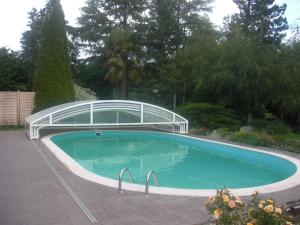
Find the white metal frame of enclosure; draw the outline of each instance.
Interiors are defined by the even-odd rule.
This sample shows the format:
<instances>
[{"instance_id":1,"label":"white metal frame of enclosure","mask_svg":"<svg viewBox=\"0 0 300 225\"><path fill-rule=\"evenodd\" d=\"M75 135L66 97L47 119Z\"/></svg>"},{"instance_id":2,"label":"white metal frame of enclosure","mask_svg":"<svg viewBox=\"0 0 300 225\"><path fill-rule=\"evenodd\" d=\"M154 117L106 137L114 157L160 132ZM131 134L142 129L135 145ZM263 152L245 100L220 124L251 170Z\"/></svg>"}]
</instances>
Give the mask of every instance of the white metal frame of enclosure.
<instances>
[{"instance_id":1,"label":"white metal frame of enclosure","mask_svg":"<svg viewBox=\"0 0 300 225\"><path fill-rule=\"evenodd\" d=\"M151 126L159 129L166 130L166 127L171 127L169 131L183 134L188 132L188 120L177 114L171 111L155 105L141 102L124 100L103 100L91 101L81 101L68 103L52 107L33 114L25 119L26 132L30 139L39 139L39 130L43 128L69 128L84 127L90 128L95 127L99 128L104 127L118 127L147 126ZM105 112L116 112L117 117L115 122L94 122L94 113L101 112ZM89 121L84 123L60 122L61 121L84 113L89 114ZM120 112L131 114L139 119L139 121L131 122L120 122L118 117ZM148 115L148 119L145 119L145 115Z\"/></svg>"}]
</instances>

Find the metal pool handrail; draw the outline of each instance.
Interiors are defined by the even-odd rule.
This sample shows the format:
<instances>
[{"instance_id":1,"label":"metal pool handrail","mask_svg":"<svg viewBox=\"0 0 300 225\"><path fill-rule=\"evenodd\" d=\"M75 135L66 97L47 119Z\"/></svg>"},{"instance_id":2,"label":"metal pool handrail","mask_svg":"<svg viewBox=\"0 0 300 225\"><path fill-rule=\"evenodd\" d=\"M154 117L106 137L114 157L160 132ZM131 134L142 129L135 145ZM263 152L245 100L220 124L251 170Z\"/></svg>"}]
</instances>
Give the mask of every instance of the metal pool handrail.
<instances>
[{"instance_id":1,"label":"metal pool handrail","mask_svg":"<svg viewBox=\"0 0 300 225\"><path fill-rule=\"evenodd\" d=\"M145 193L146 197L148 197L149 189L149 181L152 175L153 175L156 185L156 186L160 186L159 185L158 179L156 173L152 170L150 170L147 175L145 189Z\"/></svg>"},{"instance_id":2,"label":"metal pool handrail","mask_svg":"<svg viewBox=\"0 0 300 225\"><path fill-rule=\"evenodd\" d=\"M127 172L128 174L128 176L130 180L130 182L134 183L134 181L131 173L128 168L123 168L120 173L119 175L118 190L120 193L124 193L124 191L122 189L122 178L124 173Z\"/></svg>"}]
</instances>

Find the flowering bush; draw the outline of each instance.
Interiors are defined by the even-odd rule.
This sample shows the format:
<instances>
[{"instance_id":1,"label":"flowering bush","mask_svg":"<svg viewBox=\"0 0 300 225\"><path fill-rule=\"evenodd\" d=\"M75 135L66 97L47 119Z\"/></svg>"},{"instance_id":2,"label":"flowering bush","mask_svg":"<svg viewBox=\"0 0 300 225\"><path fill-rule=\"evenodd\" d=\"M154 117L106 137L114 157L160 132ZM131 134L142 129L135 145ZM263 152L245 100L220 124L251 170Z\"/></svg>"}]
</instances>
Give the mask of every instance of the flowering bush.
<instances>
[{"instance_id":1,"label":"flowering bush","mask_svg":"<svg viewBox=\"0 0 300 225\"><path fill-rule=\"evenodd\" d=\"M73 83L73 85L75 93L75 99L76 101L89 100L94 100L98 99L96 97L96 93L90 89L86 88L84 88L80 86L75 83Z\"/></svg>"},{"instance_id":2,"label":"flowering bush","mask_svg":"<svg viewBox=\"0 0 300 225\"><path fill-rule=\"evenodd\" d=\"M247 205L243 203L239 197L232 194L227 188L223 190L218 190L215 197L210 197L206 205L206 206L210 213L215 219L215 223L218 225L293 225L292 218L286 216L283 212L282 208L277 205L273 199L265 200L261 199L258 192L253 192L252 199Z\"/></svg>"}]
</instances>

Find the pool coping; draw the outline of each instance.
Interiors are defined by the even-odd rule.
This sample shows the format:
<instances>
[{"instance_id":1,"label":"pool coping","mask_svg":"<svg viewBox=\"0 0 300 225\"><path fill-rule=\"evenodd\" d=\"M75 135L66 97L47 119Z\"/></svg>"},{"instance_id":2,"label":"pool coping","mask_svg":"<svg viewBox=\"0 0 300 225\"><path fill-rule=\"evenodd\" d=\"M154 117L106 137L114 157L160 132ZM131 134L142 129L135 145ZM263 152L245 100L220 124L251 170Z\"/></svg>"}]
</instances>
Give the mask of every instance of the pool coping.
<instances>
[{"instance_id":1,"label":"pool coping","mask_svg":"<svg viewBox=\"0 0 300 225\"><path fill-rule=\"evenodd\" d=\"M255 191L265 194L279 191L283 191L290 188L300 185L300 160L293 157L282 154L275 152L270 152L259 148L249 147L212 140L184 135L171 133L167 133L167 134L177 136L184 137L196 140L224 145L262 153L279 157L285 159L294 164L297 168L296 172L291 176L286 179L271 184L260 186L253 187L249 188L231 189L230 190L233 194L241 196L249 196ZM73 159L69 156L55 144L49 139L54 136L58 134L67 133L71 132L59 132L59 133L48 135L42 138L41 140L52 153L72 172L78 176L86 180L103 185L114 188L118 188L118 180L116 180L101 176L90 172L81 166ZM149 189L149 193L157 194L181 196L193 196L204 197L213 196L217 193L215 189L189 189L173 188L150 186ZM130 191L145 192L145 185L122 182L122 189ZM134 131L137 132L165 133L167 132L149 131Z\"/></svg>"}]
</instances>

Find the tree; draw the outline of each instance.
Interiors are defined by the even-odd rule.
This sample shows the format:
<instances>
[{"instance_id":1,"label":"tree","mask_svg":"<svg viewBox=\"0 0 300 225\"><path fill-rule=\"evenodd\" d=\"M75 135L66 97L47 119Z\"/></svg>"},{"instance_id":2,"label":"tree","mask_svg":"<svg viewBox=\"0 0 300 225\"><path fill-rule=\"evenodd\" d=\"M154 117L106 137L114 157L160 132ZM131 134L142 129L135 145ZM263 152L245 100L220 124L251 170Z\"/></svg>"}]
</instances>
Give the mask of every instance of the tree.
<instances>
[{"instance_id":1,"label":"tree","mask_svg":"<svg viewBox=\"0 0 300 225\"><path fill-rule=\"evenodd\" d=\"M261 111L262 113L269 98L267 94L274 79L276 79L272 73L273 62L277 55L283 38L285 37L284 31L288 28L286 19L284 15L286 8L286 4L280 5L274 4L274 0L235 0L233 1L241 11L225 21L225 29L226 35L224 41L224 50L222 58L220 62L220 73L216 76L218 85L223 92L223 95L227 97L226 101L241 112L245 111L248 115L248 123L250 126L253 113Z\"/></svg>"},{"instance_id":2,"label":"tree","mask_svg":"<svg viewBox=\"0 0 300 225\"><path fill-rule=\"evenodd\" d=\"M18 90L23 91L27 90L28 86L27 79L26 81L26 76L24 76L24 65L21 57L19 52L16 52L6 48L2 47L1 49L0 47L0 90L3 91L16 91Z\"/></svg>"},{"instance_id":3,"label":"tree","mask_svg":"<svg viewBox=\"0 0 300 225\"><path fill-rule=\"evenodd\" d=\"M209 23L209 21L204 21L199 25L203 26L196 30L190 37L188 37L183 47L177 51L176 58L176 67L178 71L177 82L178 80L178 92L180 95L182 104L185 104L185 102L198 101L213 101L211 93L213 93L212 88L210 84L210 78L215 72L215 63L220 59L220 54L218 45L217 40L217 32L213 28L212 24Z\"/></svg>"},{"instance_id":4,"label":"tree","mask_svg":"<svg viewBox=\"0 0 300 225\"><path fill-rule=\"evenodd\" d=\"M300 87L300 42L296 42L290 45L283 46L280 52L276 57L276 61L274 61L271 68L270 67L272 78L272 86L270 90L269 108L277 115L294 125L296 124L300 124L300 95L299 91Z\"/></svg>"},{"instance_id":5,"label":"tree","mask_svg":"<svg viewBox=\"0 0 300 225\"><path fill-rule=\"evenodd\" d=\"M247 117L248 125L251 125L253 113L258 111L262 111L265 100L265 95L267 90L269 78L267 75L266 51L263 46L255 42L241 32L237 31L230 40L227 41L222 44L222 55L218 64L219 70L214 77L215 88L220 91L221 99L226 101L228 106L235 108L238 112L247 112Z\"/></svg>"},{"instance_id":6,"label":"tree","mask_svg":"<svg viewBox=\"0 0 300 225\"><path fill-rule=\"evenodd\" d=\"M198 30L206 21L199 14L210 10L210 0L194 0L190 1L180 0L165 0L167 1L151 0L149 6L149 17L147 21L146 43L147 47L147 62L150 64L153 71L150 71L153 75L157 77L158 82L164 82L164 88L169 90L170 94L172 97L172 102L173 108L176 108L178 96L181 92L182 86L181 79L177 79L181 76L177 66L176 58L177 52L184 48L187 40L194 32L198 32Z\"/></svg>"},{"instance_id":7,"label":"tree","mask_svg":"<svg viewBox=\"0 0 300 225\"><path fill-rule=\"evenodd\" d=\"M239 26L244 34L252 37L261 42L278 46L281 42L285 35L284 31L288 28L286 16L285 18L284 15L287 6L286 4L280 5L274 4L275 0L233 0L236 5L239 8L240 12L234 15L232 22L235 26Z\"/></svg>"},{"instance_id":8,"label":"tree","mask_svg":"<svg viewBox=\"0 0 300 225\"><path fill-rule=\"evenodd\" d=\"M59 0L51 0L46 4L49 8L42 28L40 46L38 52L38 57L36 73L35 72L33 87L36 93L35 98L35 105L37 111L51 106L75 100L74 99L74 90L72 82L71 69L68 51L68 47L65 29L65 23L63 11L61 6Z\"/></svg>"},{"instance_id":9,"label":"tree","mask_svg":"<svg viewBox=\"0 0 300 225\"><path fill-rule=\"evenodd\" d=\"M38 52L40 41L41 32L42 26L46 15L46 11L47 10L43 9L39 11L34 8L28 13L29 17L29 21L28 26L30 29L26 31L22 34L21 41L21 46L22 50L21 52L25 67L25 72L28 82L29 91L30 90L32 90L33 75L35 72L37 64Z\"/></svg>"},{"instance_id":10,"label":"tree","mask_svg":"<svg viewBox=\"0 0 300 225\"><path fill-rule=\"evenodd\" d=\"M128 99L128 81L133 78L135 78L136 71L138 70L138 65L135 54L138 50L134 49L138 46L136 45L137 41L135 40L136 36L133 32L125 30L116 29L112 32L108 41L107 48L107 54L108 58L107 63L108 71L106 75L106 79L110 80L115 87L119 87L121 84L121 95L127 99Z\"/></svg>"},{"instance_id":11,"label":"tree","mask_svg":"<svg viewBox=\"0 0 300 225\"><path fill-rule=\"evenodd\" d=\"M123 1L119 0L87 0L87 6L82 8L82 14L78 21L80 25L79 30L81 39L88 45L89 52L95 55L104 55L107 59L108 63L105 65L109 67L107 76L112 80L116 80L111 77L119 77L121 84L120 86L123 100L128 98L128 86L129 74L132 72L133 66L138 60L137 53L139 46L139 38L137 38L139 26L142 22L142 15L145 11L146 0ZM121 35L118 37L115 35L117 34Z\"/></svg>"}]
</instances>

